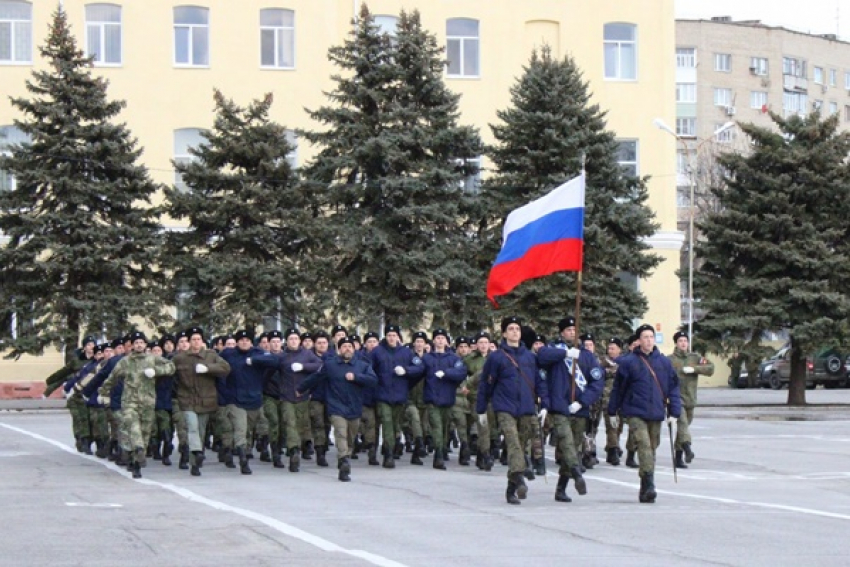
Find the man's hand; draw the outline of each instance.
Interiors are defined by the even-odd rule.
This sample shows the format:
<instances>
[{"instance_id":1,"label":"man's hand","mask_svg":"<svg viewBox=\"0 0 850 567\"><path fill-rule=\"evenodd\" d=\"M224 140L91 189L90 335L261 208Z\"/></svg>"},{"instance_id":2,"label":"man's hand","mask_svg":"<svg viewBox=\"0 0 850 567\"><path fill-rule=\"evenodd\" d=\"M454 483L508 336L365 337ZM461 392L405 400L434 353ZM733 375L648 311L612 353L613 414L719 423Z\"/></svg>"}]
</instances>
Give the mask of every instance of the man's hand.
<instances>
[{"instance_id":1,"label":"man's hand","mask_svg":"<svg viewBox=\"0 0 850 567\"><path fill-rule=\"evenodd\" d=\"M64 396L66 400L72 397L74 393L73 389L72 389L68 391L63 391Z\"/></svg>"},{"instance_id":2,"label":"man's hand","mask_svg":"<svg viewBox=\"0 0 850 567\"><path fill-rule=\"evenodd\" d=\"M406 373L406 369L403 367L399 365L394 368L394 371L397 376L404 376Z\"/></svg>"},{"instance_id":3,"label":"man's hand","mask_svg":"<svg viewBox=\"0 0 850 567\"><path fill-rule=\"evenodd\" d=\"M567 357L570 358L574 359L578 359L580 355L580 350L576 348L572 347L567 349Z\"/></svg>"},{"instance_id":4,"label":"man's hand","mask_svg":"<svg viewBox=\"0 0 850 567\"><path fill-rule=\"evenodd\" d=\"M442 379L445 375L444 371L440 370L436 372L435 371L435 375L438 379Z\"/></svg>"},{"instance_id":5,"label":"man's hand","mask_svg":"<svg viewBox=\"0 0 850 567\"><path fill-rule=\"evenodd\" d=\"M296 372L301 372L304 368L302 363L297 362L293 363L292 362L291 369L292 371L298 373Z\"/></svg>"},{"instance_id":6,"label":"man's hand","mask_svg":"<svg viewBox=\"0 0 850 567\"><path fill-rule=\"evenodd\" d=\"M686 366L684 367L683 368L683 372L686 374L693 374L696 372L695 371L694 367L690 366Z\"/></svg>"},{"instance_id":7,"label":"man's hand","mask_svg":"<svg viewBox=\"0 0 850 567\"><path fill-rule=\"evenodd\" d=\"M568 409L569 409L570 414L576 414L582 407L581 403L576 401L570 404Z\"/></svg>"},{"instance_id":8,"label":"man's hand","mask_svg":"<svg viewBox=\"0 0 850 567\"><path fill-rule=\"evenodd\" d=\"M678 419L679 418L677 418L673 416L668 416L666 420L668 424L668 425L672 425L676 423Z\"/></svg>"},{"instance_id":9,"label":"man's hand","mask_svg":"<svg viewBox=\"0 0 850 567\"><path fill-rule=\"evenodd\" d=\"M154 378L156 374L156 372L154 368L145 368L144 371L144 375L148 378Z\"/></svg>"},{"instance_id":10,"label":"man's hand","mask_svg":"<svg viewBox=\"0 0 850 567\"><path fill-rule=\"evenodd\" d=\"M252 366L252 358L250 357L246 357L246 365L248 366Z\"/></svg>"},{"instance_id":11,"label":"man's hand","mask_svg":"<svg viewBox=\"0 0 850 567\"><path fill-rule=\"evenodd\" d=\"M195 369L196 373L200 374L204 374L208 373L209 370L207 366L201 363L197 363Z\"/></svg>"},{"instance_id":12,"label":"man's hand","mask_svg":"<svg viewBox=\"0 0 850 567\"><path fill-rule=\"evenodd\" d=\"M107 396L103 396L99 395L97 398L97 403L101 405L108 406L111 404L111 399Z\"/></svg>"},{"instance_id":13,"label":"man's hand","mask_svg":"<svg viewBox=\"0 0 850 567\"><path fill-rule=\"evenodd\" d=\"M348 381L354 381L355 379L355 375L351 372L349 372L345 374L345 379Z\"/></svg>"},{"instance_id":14,"label":"man's hand","mask_svg":"<svg viewBox=\"0 0 850 567\"><path fill-rule=\"evenodd\" d=\"M548 416L548 411L545 409L541 409L539 413L538 412L538 417L541 424L542 425L545 421L547 414Z\"/></svg>"},{"instance_id":15,"label":"man's hand","mask_svg":"<svg viewBox=\"0 0 850 567\"><path fill-rule=\"evenodd\" d=\"M479 425L484 428L488 427L488 421L487 414L479 414L478 419Z\"/></svg>"},{"instance_id":16,"label":"man's hand","mask_svg":"<svg viewBox=\"0 0 850 567\"><path fill-rule=\"evenodd\" d=\"M620 422L619 417L615 415L611 416L609 416L609 421L612 427L612 428L617 429L619 428Z\"/></svg>"}]
</instances>

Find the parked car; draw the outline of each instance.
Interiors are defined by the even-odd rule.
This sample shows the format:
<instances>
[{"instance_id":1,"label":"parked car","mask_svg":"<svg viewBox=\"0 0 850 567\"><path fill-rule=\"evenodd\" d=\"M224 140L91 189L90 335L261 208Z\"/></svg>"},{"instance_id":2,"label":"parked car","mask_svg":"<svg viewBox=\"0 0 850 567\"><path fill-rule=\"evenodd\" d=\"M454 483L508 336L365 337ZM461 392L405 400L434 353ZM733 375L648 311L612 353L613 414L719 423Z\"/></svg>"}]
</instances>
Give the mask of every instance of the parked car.
<instances>
[{"instance_id":1,"label":"parked car","mask_svg":"<svg viewBox=\"0 0 850 567\"><path fill-rule=\"evenodd\" d=\"M749 372L745 365L742 365L740 372L738 376L737 381L734 381L731 373L727 382L730 387L733 388L743 389L748 387Z\"/></svg>"},{"instance_id":2,"label":"parked car","mask_svg":"<svg viewBox=\"0 0 850 567\"><path fill-rule=\"evenodd\" d=\"M806 358L806 387L811 389L822 383L827 388L844 387L848 386L848 375L850 375L850 356L844 355L835 347L828 347L820 350ZM783 388L790 381L790 346L785 346L759 365L758 376L758 385L762 387L769 387L775 390Z\"/></svg>"}]
</instances>

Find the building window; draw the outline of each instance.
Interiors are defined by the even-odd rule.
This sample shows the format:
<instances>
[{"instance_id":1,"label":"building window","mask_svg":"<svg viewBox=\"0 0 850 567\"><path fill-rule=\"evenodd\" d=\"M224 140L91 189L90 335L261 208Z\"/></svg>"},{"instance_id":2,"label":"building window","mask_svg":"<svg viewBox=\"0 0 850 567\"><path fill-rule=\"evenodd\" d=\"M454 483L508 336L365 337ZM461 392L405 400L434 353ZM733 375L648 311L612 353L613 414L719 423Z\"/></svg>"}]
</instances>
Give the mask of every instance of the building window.
<instances>
[{"instance_id":1,"label":"building window","mask_svg":"<svg viewBox=\"0 0 850 567\"><path fill-rule=\"evenodd\" d=\"M373 20L382 33L392 37L396 36L398 21L398 17L389 15L376 15Z\"/></svg>"},{"instance_id":2,"label":"building window","mask_svg":"<svg viewBox=\"0 0 850 567\"><path fill-rule=\"evenodd\" d=\"M93 57L93 63L101 65L121 65L122 59L121 6L107 4L90 4L85 7L86 21L86 55Z\"/></svg>"},{"instance_id":3,"label":"building window","mask_svg":"<svg viewBox=\"0 0 850 567\"><path fill-rule=\"evenodd\" d=\"M635 177L639 175L638 146L638 140L618 140L617 157L617 161L622 171L627 175Z\"/></svg>"},{"instance_id":4,"label":"building window","mask_svg":"<svg viewBox=\"0 0 850 567\"><path fill-rule=\"evenodd\" d=\"M676 48L676 60L677 68L696 68L696 48Z\"/></svg>"},{"instance_id":5,"label":"building window","mask_svg":"<svg viewBox=\"0 0 850 567\"><path fill-rule=\"evenodd\" d=\"M806 93L784 92L783 95L783 109L784 117L789 117L795 115L805 116L808 112L808 97Z\"/></svg>"},{"instance_id":6,"label":"building window","mask_svg":"<svg viewBox=\"0 0 850 567\"><path fill-rule=\"evenodd\" d=\"M821 100L814 100L812 104L813 111L819 114L823 106L823 101Z\"/></svg>"},{"instance_id":7,"label":"building window","mask_svg":"<svg viewBox=\"0 0 850 567\"><path fill-rule=\"evenodd\" d=\"M829 86L833 87L837 86L837 77L838 73L836 69L830 69L829 72Z\"/></svg>"},{"instance_id":8,"label":"building window","mask_svg":"<svg viewBox=\"0 0 850 567\"><path fill-rule=\"evenodd\" d=\"M637 80L637 74L637 25L623 23L609 23L604 25L604 75L606 79L623 80Z\"/></svg>"},{"instance_id":9,"label":"building window","mask_svg":"<svg viewBox=\"0 0 850 567\"><path fill-rule=\"evenodd\" d=\"M286 158L292 170L296 170L298 167L298 139L294 130L285 130L285 141L292 147L291 151L287 153Z\"/></svg>"},{"instance_id":10,"label":"building window","mask_svg":"<svg viewBox=\"0 0 850 567\"><path fill-rule=\"evenodd\" d=\"M819 67L814 67L813 74L813 81L817 84L824 84L824 72L823 68Z\"/></svg>"},{"instance_id":11,"label":"building window","mask_svg":"<svg viewBox=\"0 0 850 567\"><path fill-rule=\"evenodd\" d=\"M0 1L0 63L12 63L19 64L32 62L32 5L26 2L14 1Z\"/></svg>"},{"instance_id":12,"label":"building window","mask_svg":"<svg viewBox=\"0 0 850 567\"><path fill-rule=\"evenodd\" d=\"M260 9L261 60L261 67L294 69L295 32L294 11L283 9Z\"/></svg>"},{"instance_id":13,"label":"building window","mask_svg":"<svg viewBox=\"0 0 850 567\"><path fill-rule=\"evenodd\" d=\"M838 114L838 103L836 102L830 102L829 105L829 111L830 115L833 115Z\"/></svg>"},{"instance_id":14,"label":"building window","mask_svg":"<svg viewBox=\"0 0 850 567\"><path fill-rule=\"evenodd\" d=\"M447 52L448 66L447 75L451 77L480 77L480 54L479 21L473 19L457 18L447 20L446 28L447 42Z\"/></svg>"},{"instance_id":15,"label":"building window","mask_svg":"<svg viewBox=\"0 0 850 567\"><path fill-rule=\"evenodd\" d=\"M845 87L849 92L850 90L850 72L845 72L844 79L845 77Z\"/></svg>"},{"instance_id":16,"label":"building window","mask_svg":"<svg viewBox=\"0 0 850 567\"><path fill-rule=\"evenodd\" d=\"M174 8L175 65L179 66L197 66L204 67L209 65L209 10L205 8L192 6L180 6Z\"/></svg>"},{"instance_id":17,"label":"building window","mask_svg":"<svg viewBox=\"0 0 850 567\"><path fill-rule=\"evenodd\" d=\"M696 135L696 118L691 117L689 118L676 118L676 134L680 136L688 137L692 137Z\"/></svg>"},{"instance_id":18,"label":"building window","mask_svg":"<svg viewBox=\"0 0 850 567\"><path fill-rule=\"evenodd\" d=\"M733 141L736 128L728 128L715 135L715 139L717 142L726 143ZM720 130L724 127L725 123L715 123L714 128L715 133Z\"/></svg>"},{"instance_id":19,"label":"building window","mask_svg":"<svg viewBox=\"0 0 850 567\"><path fill-rule=\"evenodd\" d=\"M717 53L715 55L715 71L722 72L731 72L732 66L732 58L731 54Z\"/></svg>"},{"instance_id":20,"label":"building window","mask_svg":"<svg viewBox=\"0 0 850 567\"><path fill-rule=\"evenodd\" d=\"M679 176L687 176L689 171L688 160L688 155L685 150L679 149L677 152L677 164L676 171Z\"/></svg>"},{"instance_id":21,"label":"building window","mask_svg":"<svg viewBox=\"0 0 850 567\"><path fill-rule=\"evenodd\" d=\"M202 129L192 128L174 130L174 155L173 159L174 165L184 165L194 162L197 158L190 153L190 148L194 149L199 147L205 140L201 133ZM179 172L175 170L174 185L180 191L184 192L188 190L188 186L183 181L182 176Z\"/></svg>"},{"instance_id":22,"label":"building window","mask_svg":"<svg viewBox=\"0 0 850 567\"><path fill-rule=\"evenodd\" d=\"M751 91L751 100L750 104L751 108L759 110L766 110L767 106L768 96L768 92L756 91Z\"/></svg>"},{"instance_id":23,"label":"building window","mask_svg":"<svg viewBox=\"0 0 850 567\"><path fill-rule=\"evenodd\" d=\"M680 185L677 189L677 207L686 209L690 207L690 194L688 185Z\"/></svg>"},{"instance_id":24,"label":"building window","mask_svg":"<svg viewBox=\"0 0 850 567\"><path fill-rule=\"evenodd\" d=\"M751 63L750 70L754 75L763 76L767 76L769 72L768 62L768 58L758 57L751 57Z\"/></svg>"},{"instance_id":25,"label":"building window","mask_svg":"<svg viewBox=\"0 0 850 567\"><path fill-rule=\"evenodd\" d=\"M676 102L681 103L695 103L697 100L697 92L695 83L677 83L676 88Z\"/></svg>"},{"instance_id":26,"label":"building window","mask_svg":"<svg viewBox=\"0 0 850 567\"><path fill-rule=\"evenodd\" d=\"M15 126L0 126L0 155L7 156L11 154L10 150L11 144L21 144L30 142L29 136ZM0 169L0 191L7 191L16 189L15 178L11 173Z\"/></svg>"},{"instance_id":27,"label":"building window","mask_svg":"<svg viewBox=\"0 0 850 567\"><path fill-rule=\"evenodd\" d=\"M732 106L732 93L731 89L723 88L714 88L714 104L717 106L727 107Z\"/></svg>"},{"instance_id":28,"label":"building window","mask_svg":"<svg viewBox=\"0 0 850 567\"><path fill-rule=\"evenodd\" d=\"M789 75L805 79L807 70L807 65L806 61L799 59L788 57L783 57L783 75Z\"/></svg>"},{"instance_id":29,"label":"building window","mask_svg":"<svg viewBox=\"0 0 850 567\"><path fill-rule=\"evenodd\" d=\"M468 175L458 182L458 187L466 192L475 194L479 192L481 181L481 174L482 160L480 156L476 158L462 159L455 160L455 162L458 166L465 165L471 165L475 167L475 173Z\"/></svg>"}]
</instances>

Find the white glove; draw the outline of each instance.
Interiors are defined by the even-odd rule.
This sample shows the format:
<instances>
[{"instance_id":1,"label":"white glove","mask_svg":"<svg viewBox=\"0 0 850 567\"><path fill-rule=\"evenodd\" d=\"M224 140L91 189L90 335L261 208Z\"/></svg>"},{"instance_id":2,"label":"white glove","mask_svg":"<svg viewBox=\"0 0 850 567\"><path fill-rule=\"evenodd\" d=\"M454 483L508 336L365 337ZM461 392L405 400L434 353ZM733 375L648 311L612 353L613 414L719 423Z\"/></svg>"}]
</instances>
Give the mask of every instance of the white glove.
<instances>
[{"instance_id":1,"label":"white glove","mask_svg":"<svg viewBox=\"0 0 850 567\"><path fill-rule=\"evenodd\" d=\"M668 416L666 421L667 421L668 424L671 425L675 424L677 422L678 418L672 416Z\"/></svg>"},{"instance_id":2,"label":"white glove","mask_svg":"<svg viewBox=\"0 0 850 567\"><path fill-rule=\"evenodd\" d=\"M145 368L144 371L144 375L149 378L154 378L156 374L155 369L153 368Z\"/></svg>"},{"instance_id":3,"label":"white glove","mask_svg":"<svg viewBox=\"0 0 850 567\"><path fill-rule=\"evenodd\" d=\"M572 347L574 348L568 348L567 351L567 357L574 359L578 359L580 356L580 350L576 348Z\"/></svg>"},{"instance_id":4,"label":"white glove","mask_svg":"<svg viewBox=\"0 0 850 567\"><path fill-rule=\"evenodd\" d=\"M683 372L686 374L693 374L695 373L695 369L691 366L687 366L683 367Z\"/></svg>"},{"instance_id":5,"label":"white glove","mask_svg":"<svg viewBox=\"0 0 850 567\"><path fill-rule=\"evenodd\" d=\"M246 357L246 365L248 366L252 366L252 361L251 357Z\"/></svg>"},{"instance_id":6,"label":"white glove","mask_svg":"<svg viewBox=\"0 0 850 567\"><path fill-rule=\"evenodd\" d=\"M574 414L578 412L582 407L581 403L580 403L576 401L570 404L568 409L569 409L570 414Z\"/></svg>"},{"instance_id":7,"label":"white glove","mask_svg":"<svg viewBox=\"0 0 850 567\"><path fill-rule=\"evenodd\" d=\"M89 402L89 397L88 397L81 393L82 394L80 394L83 399L87 402Z\"/></svg>"},{"instance_id":8,"label":"white glove","mask_svg":"<svg viewBox=\"0 0 850 567\"><path fill-rule=\"evenodd\" d=\"M296 362L291 365L291 370L294 372L301 372L303 369L303 364L301 363Z\"/></svg>"},{"instance_id":9,"label":"white glove","mask_svg":"<svg viewBox=\"0 0 850 567\"><path fill-rule=\"evenodd\" d=\"M609 421L613 429L618 429L620 424L619 419L619 417L615 415L616 416L609 416Z\"/></svg>"},{"instance_id":10,"label":"white glove","mask_svg":"<svg viewBox=\"0 0 850 567\"><path fill-rule=\"evenodd\" d=\"M204 374L208 373L209 370L207 366L203 364L199 363L197 363L195 369L196 373L200 374Z\"/></svg>"},{"instance_id":11,"label":"white glove","mask_svg":"<svg viewBox=\"0 0 850 567\"><path fill-rule=\"evenodd\" d=\"M545 409L541 409L539 413L538 412L538 417L541 424L545 423L546 416L548 415L548 411Z\"/></svg>"},{"instance_id":12,"label":"white glove","mask_svg":"<svg viewBox=\"0 0 850 567\"><path fill-rule=\"evenodd\" d=\"M397 376L403 376L407 373L406 372L405 368L399 365L394 368L394 371Z\"/></svg>"},{"instance_id":13,"label":"white glove","mask_svg":"<svg viewBox=\"0 0 850 567\"><path fill-rule=\"evenodd\" d=\"M445 373L441 370L435 372L435 376L439 379L441 379L444 377Z\"/></svg>"},{"instance_id":14,"label":"white glove","mask_svg":"<svg viewBox=\"0 0 850 567\"><path fill-rule=\"evenodd\" d=\"M481 427L488 427L488 421L487 414L479 414L478 419L478 421Z\"/></svg>"},{"instance_id":15,"label":"white glove","mask_svg":"<svg viewBox=\"0 0 850 567\"><path fill-rule=\"evenodd\" d=\"M64 395L65 399L68 399L73 396L74 393L73 388L72 390L66 391L63 390Z\"/></svg>"},{"instance_id":16,"label":"white glove","mask_svg":"<svg viewBox=\"0 0 850 567\"><path fill-rule=\"evenodd\" d=\"M101 405L109 406L111 403L111 399L107 396L100 396L100 394L97 398L97 403Z\"/></svg>"}]
</instances>

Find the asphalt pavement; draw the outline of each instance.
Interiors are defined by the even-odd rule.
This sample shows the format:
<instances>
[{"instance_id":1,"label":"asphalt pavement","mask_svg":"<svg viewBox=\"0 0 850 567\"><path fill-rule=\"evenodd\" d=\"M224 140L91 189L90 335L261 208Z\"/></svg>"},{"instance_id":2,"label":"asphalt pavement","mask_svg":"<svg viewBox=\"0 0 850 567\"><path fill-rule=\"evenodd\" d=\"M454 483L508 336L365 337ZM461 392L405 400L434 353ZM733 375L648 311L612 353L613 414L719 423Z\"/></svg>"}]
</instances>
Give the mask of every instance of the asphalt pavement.
<instances>
[{"instance_id":1,"label":"asphalt pavement","mask_svg":"<svg viewBox=\"0 0 850 567\"><path fill-rule=\"evenodd\" d=\"M660 493L655 505L638 504L636 470L602 464L587 472L589 494L579 497L569 485L570 504L556 503L553 498L556 479L551 458L548 478L531 481L528 499L516 507L504 503L505 468L498 465L489 473L458 465L454 453L446 472L410 465L407 454L393 471L367 465L363 458L353 462L352 483L337 482L335 466L320 468L308 460L297 475L253 460L254 475L245 476L208 458L201 478L151 460L142 479L135 481L116 465L75 452L66 411L0 410L0 495L4 504L0 559L2 565L168 566L228 564L253 565L507 566L576 563L583 565L662 566L847 566L844 538L850 524L850 419L846 404L850 391L807 391L814 404L783 420L782 392L700 390L702 406L692 427L696 460L673 481L666 431L659 449L656 482Z\"/></svg>"}]
</instances>

